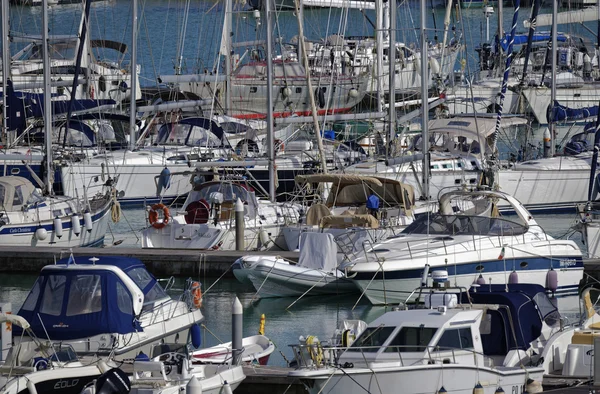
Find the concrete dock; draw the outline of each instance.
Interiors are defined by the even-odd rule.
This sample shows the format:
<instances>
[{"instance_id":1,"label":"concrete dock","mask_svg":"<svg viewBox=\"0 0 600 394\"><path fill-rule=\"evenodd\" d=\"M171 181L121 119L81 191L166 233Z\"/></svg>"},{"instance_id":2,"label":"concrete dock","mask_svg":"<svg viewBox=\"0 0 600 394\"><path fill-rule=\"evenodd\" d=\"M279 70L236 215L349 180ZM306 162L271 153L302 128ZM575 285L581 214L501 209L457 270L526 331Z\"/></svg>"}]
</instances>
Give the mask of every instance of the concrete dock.
<instances>
[{"instance_id":1,"label":"concrete dock","mask_svg":"<svg viewBox=\"0 0 600 394\"><path fill-rule=\"evenodd\" d=\"M237 259L246 255L268 255L279 256L292 261L298 261L298 253L286 251L225 251L158 249L149 249L122 247L94 248L73 248L69 249L49 247L0 247L0 272L25 273L39 273L42 267L49 264L53 264L56 260L67 257L72 253L75 259L79 256L125 256L137 258L144 262L150 271L157 276L195 276L199 275L216 277L231 274L230 269L232 263Z\"/></svg>"}]
</instances>

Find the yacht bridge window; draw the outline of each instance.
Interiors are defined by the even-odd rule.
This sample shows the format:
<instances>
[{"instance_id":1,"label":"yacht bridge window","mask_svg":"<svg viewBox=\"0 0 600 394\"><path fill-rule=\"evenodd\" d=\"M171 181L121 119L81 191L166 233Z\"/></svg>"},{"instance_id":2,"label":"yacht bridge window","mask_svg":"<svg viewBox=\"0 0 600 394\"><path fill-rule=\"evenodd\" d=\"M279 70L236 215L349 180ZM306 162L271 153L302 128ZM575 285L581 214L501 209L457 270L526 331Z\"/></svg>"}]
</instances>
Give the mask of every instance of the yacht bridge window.
<instances>
[{"instance_id":1,"label":"yacht bridge window","mask_svg":"<svg viewBox=\"0 0 600 394\"><path fill-rule=\"evenodd\" d=\"M439 350L452 349L473 349L473 339L470 326L465 328L447 329L442 335L436 346L439 347Z\"/></svg>"},{"instance_id":2,"label":"yacht bridge window","mask_svg":"<svg viewBox=\"0 0 600 394\"><path fill-rule=\"evenodd\" d=\"M426 327L422 325L417 327L403 327L387 346L385 352L387 353L394 352L392 353L401 352L420 352L424 351L431 341L437 330L435 327Z\"/></svg>"},{"instance_id":3,"label":"yacht bridge window","mask_svg":"<svg viewBox=\"0 0 600 394\"><path fill-rule=\"evenodd\" d=\"M527 231L527 226L517 222L497 217L457 215L445 215L438 213L434 214L424 214L417 218L415 221L401 232L405 234L457 235L480 235L511 236L523 234Z\"/></svg>"}]
</instances>

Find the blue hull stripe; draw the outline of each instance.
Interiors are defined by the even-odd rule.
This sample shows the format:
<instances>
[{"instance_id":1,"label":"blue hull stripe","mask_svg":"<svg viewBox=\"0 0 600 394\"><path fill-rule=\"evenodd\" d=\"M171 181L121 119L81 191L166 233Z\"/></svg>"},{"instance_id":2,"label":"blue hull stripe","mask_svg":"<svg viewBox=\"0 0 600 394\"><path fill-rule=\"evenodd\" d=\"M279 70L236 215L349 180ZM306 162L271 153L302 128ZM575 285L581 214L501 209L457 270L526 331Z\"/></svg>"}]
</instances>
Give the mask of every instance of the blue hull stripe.
<instances>
[{"instance_id":1,"label":"blue hull stripe","mask_svg":"<svg viewBox=\"0 0 600 394\"><path fill-rule=\"evenodd\" d=\"M510 273L513 269L518 273L539 270L549 270L551 267L557 270L568 269L583 269L583 262L581 257L557 257L551 258L538 257L534 258L530 258L498 260L493 260L481 262L475 262L453 265L448 265L445 267L431 267L430 271L445 269L450 277L454 275L473 275L481 273L485 277L486 274L504 272ZM349 272L349 276L353 279L358 280L369 280L373 279L378 280L411 279L420 279L424 269L414 269L379 272L375 274L372 272Z\"/></svg>"}]
</instances>

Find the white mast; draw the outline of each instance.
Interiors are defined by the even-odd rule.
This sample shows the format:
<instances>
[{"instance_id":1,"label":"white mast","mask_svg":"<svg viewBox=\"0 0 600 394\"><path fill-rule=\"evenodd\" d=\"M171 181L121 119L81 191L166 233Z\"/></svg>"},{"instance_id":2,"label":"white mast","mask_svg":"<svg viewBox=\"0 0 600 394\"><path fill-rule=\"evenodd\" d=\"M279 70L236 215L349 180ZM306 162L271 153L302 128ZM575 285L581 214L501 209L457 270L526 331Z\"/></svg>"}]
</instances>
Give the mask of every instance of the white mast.
<instances>
[{"instance_id":1,"label":"white mast","mask_svg":"<svg viewBox=\"0 0 600 394\"><path fill-rule=\"evenodd\" d=\"M3 50L2 59L2 83L4 96L3 101L3 124L0 139L0 141L5 141L7 146L11 142L12 142L8 135L8 111L6 93L7 82L10 77L10 61L9 26L9 12L10 7L8 1L2 1L1 19L2 27L2 46Z\"/></svg>"},{"instance_id":2,"label":"white mast","mask_svg":"<svg viewBox=\"0 0 600 394\"><path fill-rule=\"evenodd\" d=\"M423 178L422 182L423 188L423 196L425 200L429 200L429 150L428 115L429 102L428 101L428 50L426 30L426 0L421 0L420 5L421 27L421 94L422 116L422 127L423 165L422 174Z\"/></svg>"},{"instance_id":3,"label":"white mast","mask_svg":"<svg viewBox=\"0 0 600 394\"><path fill-rule=\"evenodd\" d=\"M387 144L390 148L393 140L394 140L396 131L396 114L395 105L396 101L395 96L395 77L396 55L396 0L388 0L389 14L389 57L388 55L389 68L389 132Z\"/></svg>"},{"instance_id":4,"label":"white mast","mask_svg":"<svg viewBox=\"0 0 600 394\"><path fill-rule=\"evenodd\" d=\"M551 60L552 58L551 75L551 97L550 104L552 109L551 116L553 118L554 116L554 111L556 96L556 78L557 68L556 70L557 62L557 18L558 0L553 0L552 34L552 53ZM548 124L550 135L550 141L551 145L550 150L550 156L554 156L555 151L554 130L555 130L554 119L553 119L549 119Z\"/></svg>"},{"instance_id":5,"label":"white mast","mask_svg":"<svg viewBox=\"0 0 600 394\"><path fill-rule=\"evenodd\" d=\"M271 203L276 201L276 188L275 181L276 177L275 160L274 134L273 123L273 96L272 92L273 86L273 77L272 34L271 0L263 0L265 5L266 23L267 23L266 32L267 36L266 45L267 81L267 144L269 168L269 195Z\"/></svg>"},{"instance_id":6,"label":"white mast","mask_svg":"<svg viewBox=\"0 0 600 394\"><path fill-rule=\"evenodd\" d=\"M42 35L43 57L44 105L44 135L46 155L46 159L45 163L46 167L46 177L45 181L46 185L46 191L49 195L53 193L52 186L52 117L51 86L49 42L49 37L48 32L49 28L48 13L48 0L42 0Z\"/></svg>"},{"instance_id":7,"label":"white mast","mask_svg":"<svg viewBox=\"0 0 600 394\"><path fill-rule=\"evenodd\" d=\"M376 18L376 67L377 89L377 112L383 112L383 85L382 81L383 71L383 43L384 39L383 37L384 33L383 26L383 0L375 0Z\"/></svg>"},{"instance_id":8,"label":"white mast","mask_svg":"<svg viewBox=\"0 0 600 394\"><path fill-rule=\"evenodd\" d=\"M130 104L129 142L129 147L132 152L135 149L136 143L136 109L137 75L137 27L138 23L137 8L137 0L132 0L132 28L131 59L130 71L131 81Z\"/></svg>"}]
</instances>

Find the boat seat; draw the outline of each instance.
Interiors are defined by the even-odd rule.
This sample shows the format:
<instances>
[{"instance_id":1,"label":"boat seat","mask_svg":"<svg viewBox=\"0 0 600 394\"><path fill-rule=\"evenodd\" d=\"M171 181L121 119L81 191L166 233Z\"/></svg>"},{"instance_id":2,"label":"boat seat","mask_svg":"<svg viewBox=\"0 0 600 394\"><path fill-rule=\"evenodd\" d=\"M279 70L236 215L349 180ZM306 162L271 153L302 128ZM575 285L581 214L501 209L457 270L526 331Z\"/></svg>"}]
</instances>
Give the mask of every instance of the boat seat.
<instances>
[{"instance_id":1,"label":"boat seat","mask_svg":"<svg viewBox=\"0 0 600 394\"><path fill-rule=\"evenodd\" d=\"M166 382L167 378L164 363L159 361L134 361L133 366L133 372L134 380L138 382Z\"/></svg>"},{"instance_id":2,"label":"boat seat","mask_svg":"<svg viewBox=\"0 0 600 394\"><path fill-rule=\"evenodd\" d=\"M589 345L593 345L594 339L595 338L600 338L600 332L588 331L577 331L579 332L575 332L571 340L571 343L574 344Z\"/></svg>"},{"instance_id":3,"label":"boat seat","mask_svg":"<svg viewBox=\"0 0 600 394\"><path fill-rule=\"evenodd\" d=\"M306 214L306 225L316 226L320 225L321 220L323 217L331 215L331 211L326 205L321 203L318 203L311 206L308 210Z\"/></svg>"}]
</instances>

